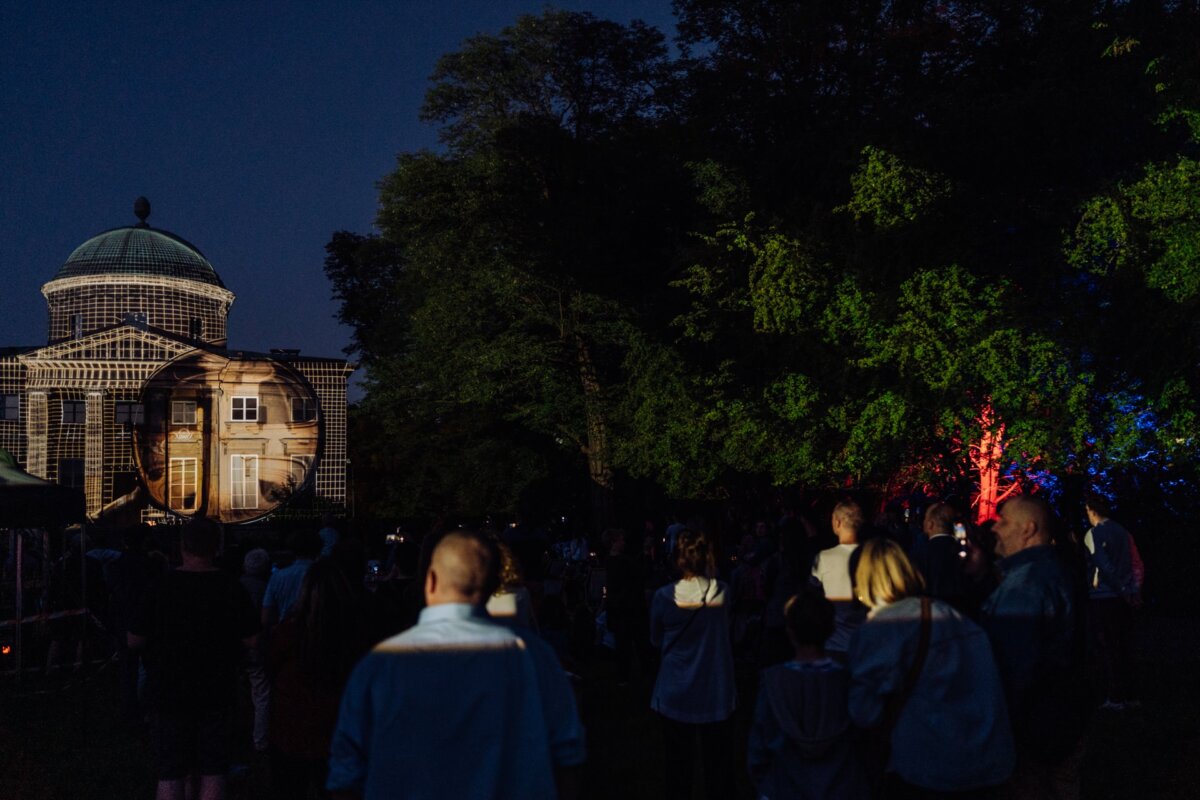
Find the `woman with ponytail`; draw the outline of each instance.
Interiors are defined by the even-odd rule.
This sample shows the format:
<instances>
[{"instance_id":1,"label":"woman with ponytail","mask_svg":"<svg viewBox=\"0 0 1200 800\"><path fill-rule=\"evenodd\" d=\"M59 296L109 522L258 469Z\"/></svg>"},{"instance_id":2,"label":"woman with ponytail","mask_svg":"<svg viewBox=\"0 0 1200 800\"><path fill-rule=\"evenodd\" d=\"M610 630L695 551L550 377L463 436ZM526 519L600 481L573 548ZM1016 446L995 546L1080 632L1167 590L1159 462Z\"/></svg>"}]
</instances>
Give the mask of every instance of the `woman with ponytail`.
<instances>
[{"instance_id":1,"label":"woman with ponytail","mask_svg":"<svg viewBox=\"0 0 1200 800\"><path fill-rule=\"evenodd\" d=\"M736 706L732 651L729 637L728 586L715 578L716 570L711 542L702 531L685 530L677 535L676 564L681 574L679 581L659 589L651 602L650 633L652 643L660 649L661 664L650 705L662 718L666 767L666 797L691 798L694 766L700 755L708 798L734 797L733 740L733 713Z\"/></svg>"}]
</instances>

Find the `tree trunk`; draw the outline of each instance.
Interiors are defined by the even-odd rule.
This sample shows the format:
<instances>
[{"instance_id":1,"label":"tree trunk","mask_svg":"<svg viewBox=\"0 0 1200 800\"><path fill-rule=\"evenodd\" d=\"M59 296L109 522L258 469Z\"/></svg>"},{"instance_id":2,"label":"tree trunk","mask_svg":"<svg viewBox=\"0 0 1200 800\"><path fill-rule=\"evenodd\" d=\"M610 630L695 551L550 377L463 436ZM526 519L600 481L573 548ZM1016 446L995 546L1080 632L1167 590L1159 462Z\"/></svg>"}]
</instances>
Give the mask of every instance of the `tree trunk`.
<instances>
[{"instance_id":1,"label":"tree trunk","mask_svg":"<svg viewBox=\"0 0 1200 800\"><path fill-rule=\"evenodd\" d=\"M601 396L601 388L587 343L577 334L575 338L581 384L583 389L587 434L587 442L583 450L587 460L589 474L593 527L597 532L611 526L615 518L613 496L613 474L609 456L606 422Z\"/></svg>"},{"instance_id":2,"label":"tree trunk","mask_svg":"<svg viewBox=\"0 0 1200 800\"><path fill-rule=\"evenodd\" d=\"M976 520L977 525L996 518L999 504L1020 490L1020 482L1013 481L1003 488L1001 470L1003 465L1005 424L997 419L989 401L982 409L977 420L981 429L980 440L970 448L970 456L979 477Z\"/></svg>"}]
</instances>

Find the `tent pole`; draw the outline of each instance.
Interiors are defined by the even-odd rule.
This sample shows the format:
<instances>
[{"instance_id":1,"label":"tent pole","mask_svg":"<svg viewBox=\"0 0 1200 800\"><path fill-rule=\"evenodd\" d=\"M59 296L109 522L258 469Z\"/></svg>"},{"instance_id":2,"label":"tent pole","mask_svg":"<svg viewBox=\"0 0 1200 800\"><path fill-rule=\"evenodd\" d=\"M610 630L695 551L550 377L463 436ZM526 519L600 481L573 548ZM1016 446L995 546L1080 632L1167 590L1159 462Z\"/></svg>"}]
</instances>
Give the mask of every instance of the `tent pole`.
<instances>
[{"instance_id":1,"label":"tent pole","mask_svg":"<svg viewBox=\"0 0 1200 800\"><path fill-rule=\"evenodd\" d=\"M12 529L9 534L16 540L12 544L12 549L15 553L16 570L15 575L15 615L16 619L15 656L17 683L21 682L23 673L22 651L24 606L23 601L23 568L24 564L23 543L24 537L18 529Z\"/></svg>"}]
</instances>

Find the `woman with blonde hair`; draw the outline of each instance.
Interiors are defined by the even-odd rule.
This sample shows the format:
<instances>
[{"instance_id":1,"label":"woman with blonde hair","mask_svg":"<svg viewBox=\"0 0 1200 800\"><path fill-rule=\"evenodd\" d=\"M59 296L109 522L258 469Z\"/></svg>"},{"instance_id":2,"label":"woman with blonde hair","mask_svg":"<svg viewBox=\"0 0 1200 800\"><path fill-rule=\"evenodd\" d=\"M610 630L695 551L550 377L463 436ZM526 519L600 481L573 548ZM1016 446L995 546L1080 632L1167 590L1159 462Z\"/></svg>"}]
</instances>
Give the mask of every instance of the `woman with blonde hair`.
<instances>
[{"instance_id":1,"label":"woman with blonde hair","mask_svg":"<svg viewBox=\"0 0 1200 800\"><path fill-rule=\"evenodd\" d=\"M887 797L920 798L960 792L982 797L1005 781L1012 771L1015 756L1010 726L999 676L985 632L947 603L923 596L924 581L897 543L875 538L864 545L854 577L856 595L869 609L868 618L855 635L849 651L851 719L860 727L874 730L888 746L884 778Z\"/></svg>"},{"instance_id":2,"label":"woman with blonde hair","mask_svg":"<svg viewBox=\"0 0 1200 800\"><path fill-rule=\"evenodd\" d=\"M736 693L729 629L728 586L715 578L716 570L711 544L704 532L685 529L676 536L676 563L682 578L658 590L652 600L650 614L650 640L660 650L661 664L650 705L662 717L667 797L692 798L693 768L700 755L708 798L734 797L733 762L733 718Z\"/></svg>"}]
</instances>

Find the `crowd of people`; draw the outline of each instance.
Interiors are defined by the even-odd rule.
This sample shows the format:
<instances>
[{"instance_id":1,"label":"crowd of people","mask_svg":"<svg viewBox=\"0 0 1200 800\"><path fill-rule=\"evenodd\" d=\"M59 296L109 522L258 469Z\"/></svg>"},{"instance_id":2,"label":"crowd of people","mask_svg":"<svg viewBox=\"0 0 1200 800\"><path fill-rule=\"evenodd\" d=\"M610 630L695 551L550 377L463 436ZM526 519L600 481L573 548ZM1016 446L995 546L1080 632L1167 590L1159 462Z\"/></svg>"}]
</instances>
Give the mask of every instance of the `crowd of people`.
<instances>
[{"instance_id":1,"label":"crowd of people","mask_svg":"<svg viewBox=\"0 0 1200 800\"><path fill-rule=\"evenodd\" d=\"M757 798L1077 797L1087 724L1094 709L1121 710L1134 705L1130 638L1144 570L1132 536L1114 520L1103 496L1088 496L1086 533L1068 531L1043 499L1023 494L1004 503L995 522L973 526L952 503L933 503L914 515L892 507L869 524L859 503L843 499L826 517L796 513L737 524L674 519L666 526L553 538L518 523L499 530L435 529L420 539L392 535L383 558L369 562L363 541L337 533L335 522L293 535L283 559L259 547L238 555L242 574L233 575L219 526L195 519L180 530L176 564L147 551L143 529L129 532L121 556L107 565L114 625L121 634L121 707L131 722L148 721L160 798L224 798L231 764L256 750L269 764L271 790L277 798L494 797L575 797L587 751L577 700L579 678L609 645L616 691L644 697L661 730L665 796L731 798L747 776ZM239 719L241 706L253 708L253 723Z\"/></svg>"}]
</instances>

